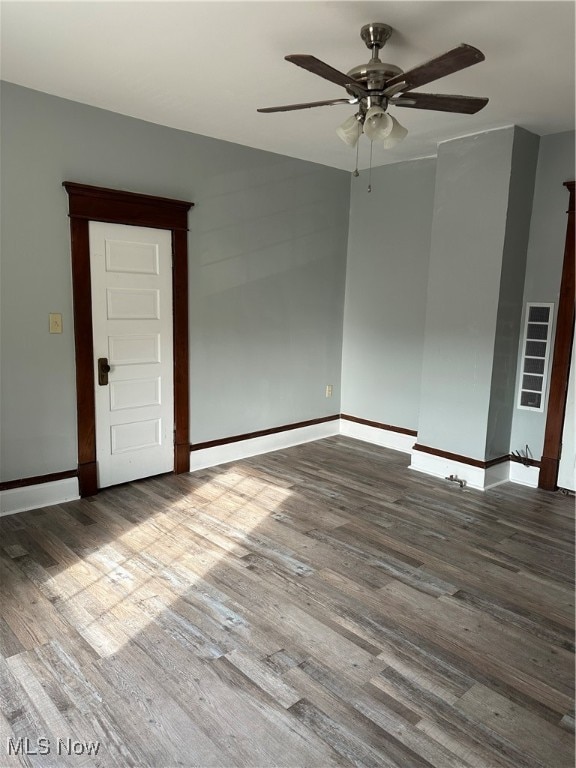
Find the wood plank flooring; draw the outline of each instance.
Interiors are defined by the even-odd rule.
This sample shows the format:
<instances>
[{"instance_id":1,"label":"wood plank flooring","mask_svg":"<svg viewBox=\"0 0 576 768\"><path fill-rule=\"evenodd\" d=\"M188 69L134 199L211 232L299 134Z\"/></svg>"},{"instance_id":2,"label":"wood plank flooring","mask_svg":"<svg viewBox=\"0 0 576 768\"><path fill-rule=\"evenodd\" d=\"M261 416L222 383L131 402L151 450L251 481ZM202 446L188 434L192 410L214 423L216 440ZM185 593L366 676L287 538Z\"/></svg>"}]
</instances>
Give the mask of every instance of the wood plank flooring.
<instances>
[{"instance_id":1,"label":"wood plank flooring","mask_svg":"<svg viewBox=\"0 0 576 768\"><path fill-rule=\"evenodd\" d=\"M341 436L183 476L165 476L110 489L92 498L0 519L0 766L132 768L369 766L376 768L572 768L574 758L574 499L508 484L482 494L407 470L408 456Z\"/></svg>"}]
</instances>

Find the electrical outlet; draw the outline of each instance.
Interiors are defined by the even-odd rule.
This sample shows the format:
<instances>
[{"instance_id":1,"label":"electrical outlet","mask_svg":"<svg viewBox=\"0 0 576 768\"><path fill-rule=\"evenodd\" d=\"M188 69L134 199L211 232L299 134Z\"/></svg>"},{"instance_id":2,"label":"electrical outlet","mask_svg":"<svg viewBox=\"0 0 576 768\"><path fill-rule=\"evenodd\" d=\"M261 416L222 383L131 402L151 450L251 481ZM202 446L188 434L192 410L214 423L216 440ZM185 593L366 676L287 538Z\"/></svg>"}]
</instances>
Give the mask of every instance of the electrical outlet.
<instances>
[{"instance_id":1,"label":"electrical outlet","mask_svg":"<svg viewBox=\"0 0 576 768\"><path fill-rule=\"evenodd\" d=\"M61 313L49 313L49 334L62 334L62 317Z\"/></svg>"},{"instance_id":2,"label":"electrical outlet","mask_svg":"<svg viewBox=\"0 0 576 768\"><path fill-rule=\"evenodd\" d=\"M327 386L326 384L325 394L326 398L328 398L332 397L333 393L333 385L329 384Z\"/></svg>"}]
</instances>

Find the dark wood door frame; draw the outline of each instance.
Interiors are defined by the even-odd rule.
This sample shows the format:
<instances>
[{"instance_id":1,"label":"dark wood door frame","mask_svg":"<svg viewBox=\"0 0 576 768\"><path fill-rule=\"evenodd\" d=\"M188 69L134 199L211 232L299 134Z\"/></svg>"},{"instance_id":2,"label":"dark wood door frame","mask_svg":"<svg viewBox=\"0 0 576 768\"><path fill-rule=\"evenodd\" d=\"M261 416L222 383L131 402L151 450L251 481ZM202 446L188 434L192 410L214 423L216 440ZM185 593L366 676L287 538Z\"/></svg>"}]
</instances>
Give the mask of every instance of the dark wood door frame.
<instances>
[{"instance_id":1,"label":"dark wood door frame","mask_svg":"<svg viewBox=\"0 0 576 768\"><path fill-rule=\"evenodd\" d=\"M568 213L568 219L560 293L557 316L554 348L543 452L538 487L545 490L556 490L567 396L574 328L575 308L575 181L564 183L570 194Z\"/></svg>"},{"instance_id":2,"label":"dark wood door frame","mask_svg":"<svg viewBox=\"0 0 576 768\"><path fill-rule=\"evenodd\" d=\"M67 181L62 183L68 193L71 243L75 347L78 438L78 475L80 496L93 495L98 491L96 453L96 422L89 239L89 220L170 230L172 234L172 251L174 399L174 472L179 473L190 471L189 418L188 316L188 265L187 244L188 212L194 203L85 185Z\"/></svg>"}]
</instances>

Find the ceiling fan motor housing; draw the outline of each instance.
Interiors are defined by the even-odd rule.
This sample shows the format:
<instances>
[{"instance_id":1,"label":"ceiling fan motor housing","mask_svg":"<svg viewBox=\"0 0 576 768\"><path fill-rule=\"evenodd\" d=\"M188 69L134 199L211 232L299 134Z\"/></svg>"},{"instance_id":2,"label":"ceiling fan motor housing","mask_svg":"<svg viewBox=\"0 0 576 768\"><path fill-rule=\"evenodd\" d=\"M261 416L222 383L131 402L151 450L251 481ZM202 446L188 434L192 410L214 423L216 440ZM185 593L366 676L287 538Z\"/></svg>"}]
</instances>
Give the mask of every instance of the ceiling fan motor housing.
<instances>
[{"instance_id":1,"label":"ceiling fan motor housing","mask_svg":"<svg viewBox=\"0 0 576 768\"><path fill-rule=\"evenodd\" d=\"M400 74L404 71L395 65L378 61L371 61L366 64L356 66L347 72L347 75L370 90L379 90L383 88L386 81Z\"/></svg>"},{"instance_id":2,"label":"ceiling fan motor housing","mask_svg":"<svg viewBox=\"0 0 576 768\"><path fill-rule=\"evenodd\" d=\"M369 91L382 91L387 81L403 72L403 70L395 65L379 61L379 50L383 47L393 31L390 26L379 22L375 22L362 26L360 34L362 39L372 52L372 59L366 64L356 66L346 73L350 77ZM362 115L372 106L379 106L386 110L388 103L387 99L382 95L375 94L359 101ZM355 96L349 89L348 94Z\"/></svg>"}]
</instances>

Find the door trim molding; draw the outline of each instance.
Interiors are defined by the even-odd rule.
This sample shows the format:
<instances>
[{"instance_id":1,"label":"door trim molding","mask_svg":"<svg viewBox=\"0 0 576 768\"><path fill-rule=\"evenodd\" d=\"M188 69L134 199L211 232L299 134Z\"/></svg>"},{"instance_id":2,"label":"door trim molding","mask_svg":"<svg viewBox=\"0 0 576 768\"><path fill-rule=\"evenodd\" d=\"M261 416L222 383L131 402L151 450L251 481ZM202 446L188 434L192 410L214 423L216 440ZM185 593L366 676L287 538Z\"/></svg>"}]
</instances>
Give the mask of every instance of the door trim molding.
<instances>
[{"instance_id":1,"label":"door trim molding","mask_svg":"<svg viewBox=\"0 0 576 768\"><path fill-rule=\"evenodd\" d=\"M543 451L539 476L538 487L545 490L556 491L569 377L572 345L574 330L575 306L575 181L563 183L570 193L568 213L568 218L560 292L557 315L554 347Z\"/></svg>"},{"instance_id":2,"label":"door trim molding","mask_svg":"<svg viewBox=\"0 0 576 768\"><path fill-rule=\"evenodd\" d=\"M77 419L78 429L78 471L79 491L81 496L94 495L98 490L96 456L95 408L91 287L88 224L89 220L170 230L172 234L173 343L174 381L174 471L179 474L190 470L189 416L188 303L188 257L187 246L188 212L194 203L64 181L63 185L68 195L71 239L74 331L75 339Z\"/></svg>"}]
</instances>

